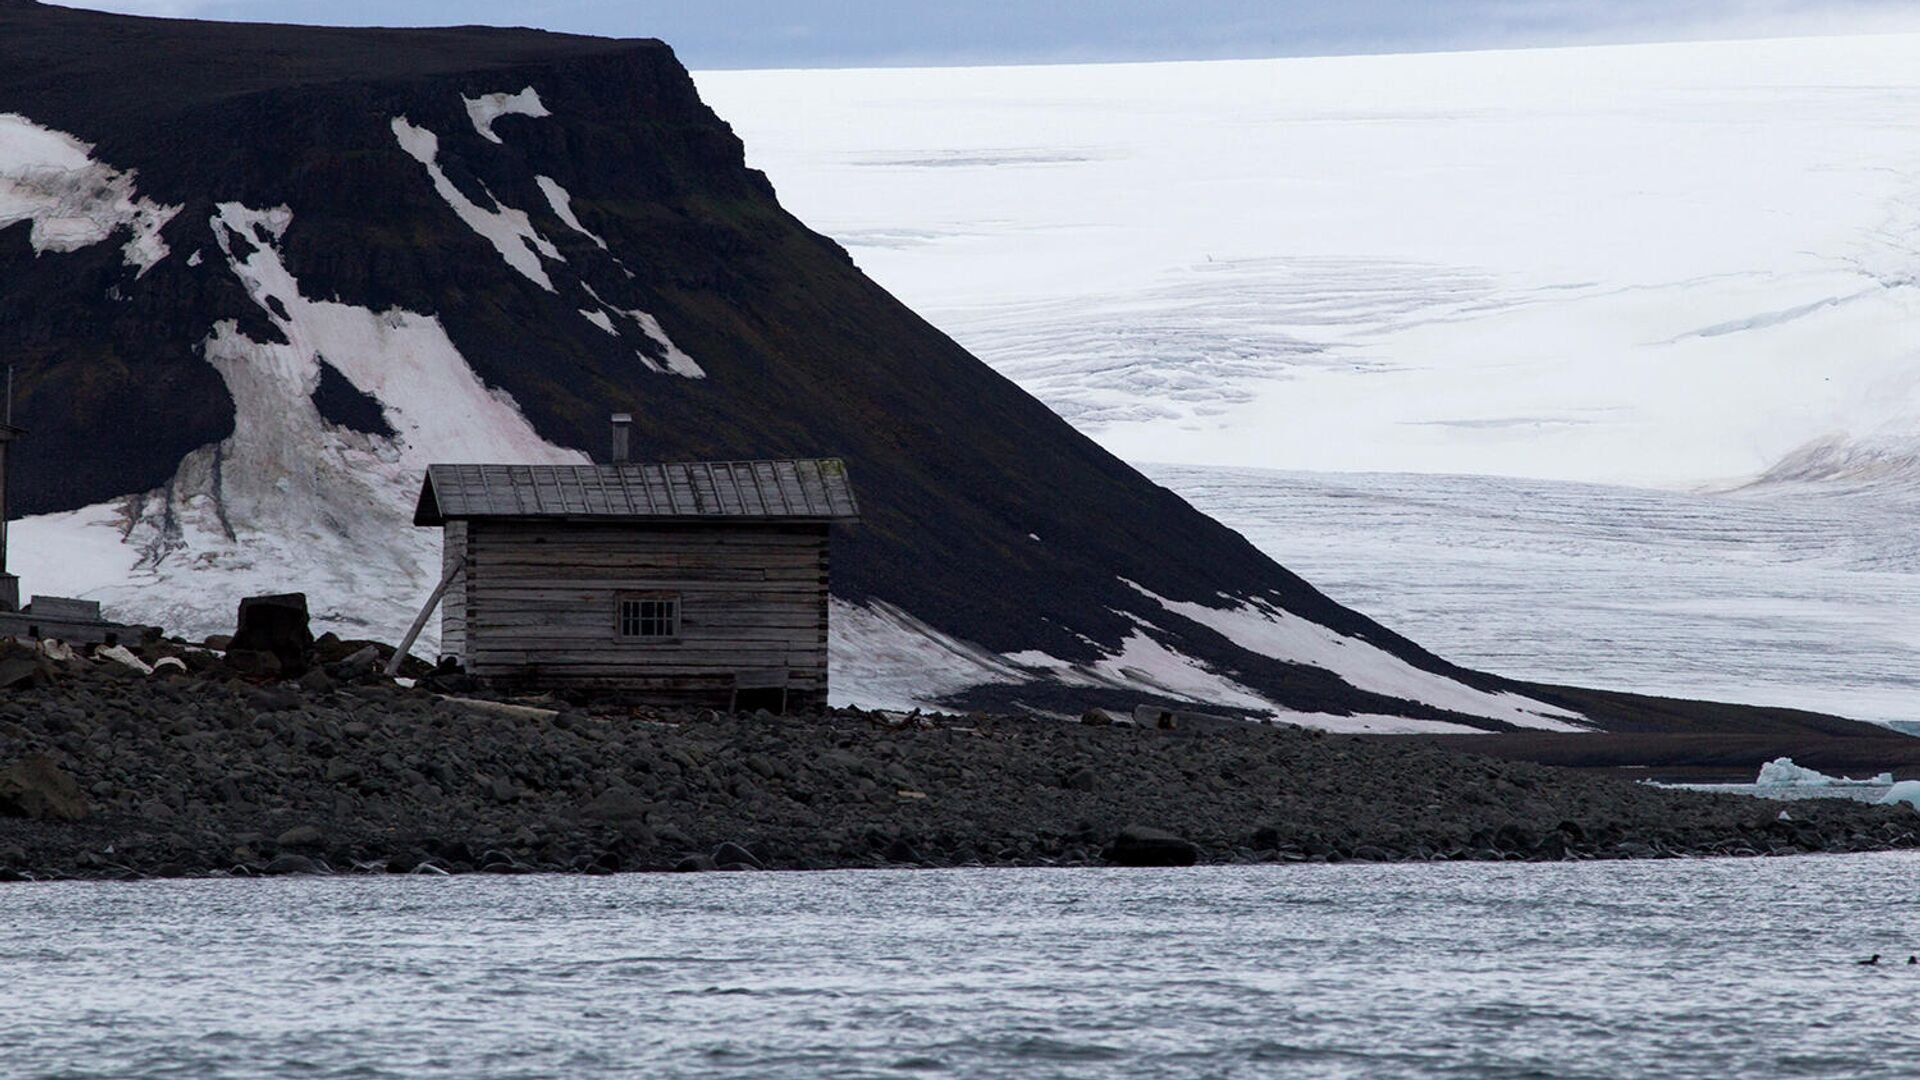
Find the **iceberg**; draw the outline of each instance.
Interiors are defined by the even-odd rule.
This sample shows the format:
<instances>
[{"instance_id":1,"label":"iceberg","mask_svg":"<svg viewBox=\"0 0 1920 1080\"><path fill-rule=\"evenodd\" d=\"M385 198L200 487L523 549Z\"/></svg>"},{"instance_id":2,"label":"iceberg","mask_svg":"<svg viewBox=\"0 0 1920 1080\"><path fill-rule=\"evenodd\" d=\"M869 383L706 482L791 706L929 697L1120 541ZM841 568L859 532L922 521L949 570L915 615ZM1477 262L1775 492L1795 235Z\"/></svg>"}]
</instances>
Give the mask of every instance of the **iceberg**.
<instances>
[{"instance_id":1,"label":"iceberg","mask_svg":"<svg viewBox=\"0 0 1920 1080\"><path fill-rule=\"evenodd\" d=\"M1920 781L1909 780L1896 783L1877 801L1882 805L1891 805L1903 803L1920 810Z\"/></svg>"},{"instance_id":2,"label":"iceberg","mask_svg":"<svg viewBox=\"0 0 1920 1080\"><path fill-rule=\"evenodd\" d=\"M1869 779L1860 780L1831 776L1811 769L1796 765L1790 757L1780 757L1763 765L1755 781L1757 786L1806 787L1883 786L1894 785L1891 772L1883 772Z\"/></svg>"}]
</instances>

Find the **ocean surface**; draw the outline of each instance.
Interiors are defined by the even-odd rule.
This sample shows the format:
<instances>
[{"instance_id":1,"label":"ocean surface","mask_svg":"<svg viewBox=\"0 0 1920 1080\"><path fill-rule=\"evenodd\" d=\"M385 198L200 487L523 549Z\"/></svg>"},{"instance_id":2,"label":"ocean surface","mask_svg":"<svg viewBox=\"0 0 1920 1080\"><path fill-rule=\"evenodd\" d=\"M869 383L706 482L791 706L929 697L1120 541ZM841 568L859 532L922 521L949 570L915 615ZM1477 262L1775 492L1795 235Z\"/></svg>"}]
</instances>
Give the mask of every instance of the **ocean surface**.
<instances>
[{"instance_id":1,"label":"ocean surface","mask_svg":"<svg viewBox=\"0 0 1920 1080\"><path fill-rule=\"evenodd\" d=\"M1531 1077L1914 1076L1920 1002L1918 856L1907 854L1629 863L1258 866L1157 871L981 870L672 876L165 881L0 885L0 1074L9 1077L778 1076ZM1860 967L1875 952L1898 963Z\"/></svg>"}]
</instances>

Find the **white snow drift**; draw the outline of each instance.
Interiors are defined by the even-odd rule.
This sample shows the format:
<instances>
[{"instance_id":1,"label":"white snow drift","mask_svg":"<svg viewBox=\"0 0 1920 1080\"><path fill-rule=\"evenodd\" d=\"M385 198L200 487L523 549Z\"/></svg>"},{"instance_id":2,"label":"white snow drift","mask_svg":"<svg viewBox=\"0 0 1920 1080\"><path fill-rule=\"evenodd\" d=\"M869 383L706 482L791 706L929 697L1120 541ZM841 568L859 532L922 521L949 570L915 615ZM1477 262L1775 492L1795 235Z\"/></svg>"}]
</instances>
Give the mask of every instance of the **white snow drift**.
<instances>
[{"instance_id":1,"label":"white snow drift","mask_svg":"<svg viewBox=\"0 0 1920 1080\"><path fill-rule=\"evenodd\" d=\"M488 141L498 144L504 142L493 130L494 121L504 115L519 115L536 118L552 116L534 88L530 86L517 93L511 94L501 92L486 94L478 98L462 98L475 130Z\"/></svg>"},{"instance_id":2,"label":"white snow drift","mask_svg":"<svg viewBox=\"0 0 1920 1080\"><path fill-rule=\"evenodd\" d=\"M1498 720L1521 727L1558 731L1586 731L1581 715L1515 694L1485 692L1421 669L1365 641L1347 637L1260 599L1243 600L1228 608L1214 608L1194 603L1170 601L1128 580L1128 585L1172 612L1209 628L1245 650L1259 655L1310 665L1332 672L1357 689L1421 703L1441 709Z\"/></svg>"},{"instance_id":3,"label":"white snow drift","mask_svg":"<svg viewBox=\"0 0 1920 1080\"><path fill-rule=\"evenodd\" d=\"M542 262L542 258L563 262L564 258L555 246L531 224L526 212L506 205L487 192L496 209L489 210L473 202L450 179L438 163L439 141L432 131L412 124L404 117L394 117L390 123L397 142L409 155L426 167L437 191L464 223L493 246L508 265L549 292L557 291Z\"/></svg>"},{"instance_id":4,"label":"white snow drift","mask_svg":"<svg viewBox=\"0 0 1920 1080\"><path fill-rule=\"evenodd\" d=\"M580 462L585 456L541 440L507 394L481 384L434 317L398 310L379 312L306 296L281 260L276 246L294 217L287 208L255 209L223 202L209 225L226 265L289 343L256 342L228 321L214 327L203 348L235 401L235 431L228 439L190 454L168 486L124 501L22 521L15 526L14 558L23 577L37 591L91 596L120 618L150 620L191 636L230 630L236 601L249 593L303 589L314 600L320 625L346 633L396 638L433 582L438 564L438 532L411 526L411 509L428 462ZM311 398L324 362L382 405L394 439L339 428L321 418ZM438 633L430 626L422 647L430 651Z\"/></svg>"},{"instance_id":5,"label":"white snow drift","mask_svg":"<svg viewBox=\"0 0 1920 1080\"><path fill-rule=\"evenodd\" d=\"M122 250L126 263L143 275L166 256L169 249L159 233L182 207L157 204L135 194L135 172L122 172L91 158L92 146L68 134L43 127L16 113L0 113L0 230L24 221L31 221L29 240L36 252L67 253L105 241L119 229L131 233Z\"/></svg>"}]
</instances>

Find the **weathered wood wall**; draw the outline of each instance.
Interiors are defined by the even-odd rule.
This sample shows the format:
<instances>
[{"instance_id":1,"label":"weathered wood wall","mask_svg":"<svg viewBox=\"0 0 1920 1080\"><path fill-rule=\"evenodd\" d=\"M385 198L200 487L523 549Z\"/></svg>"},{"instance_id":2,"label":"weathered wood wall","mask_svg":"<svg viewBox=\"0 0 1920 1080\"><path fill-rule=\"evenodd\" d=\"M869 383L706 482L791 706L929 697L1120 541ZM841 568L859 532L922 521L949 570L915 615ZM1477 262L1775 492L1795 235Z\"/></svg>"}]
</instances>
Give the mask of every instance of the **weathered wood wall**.
<instances>
[{"instance_id":1,"label":"weathered wood wall","mask_svg":"<svg viewBox=\"0 0 1920 1080\"><path fill-rule=\"evenodd\" d=\"M442 629L440 656L465 659L467 604L466 575L464 571L452 579L442 599L441 612ZM453 520L443 524L443 556L441 570L443 576L452 568L455 562L465 556L469 524L463 520Z\"/></svg>"},{"instance_id":2,"label":"weathered wood wall","mask_svg":"<svg viewBox=\"0 0 1920 1080\"><path fill-rule=\"evenodd\" d=\"M648 525L571 522L481 521L468 522L463 580L461 642L467 671L497 684L615 689L662 701L726 703L737 673L787 672L790 708L824 704L827 692L828 526L739 523ZM622 639L617 630L618 599L635 593L672 595L679 599L679 634L671 642Z\"/></svg>"}]
</instances>

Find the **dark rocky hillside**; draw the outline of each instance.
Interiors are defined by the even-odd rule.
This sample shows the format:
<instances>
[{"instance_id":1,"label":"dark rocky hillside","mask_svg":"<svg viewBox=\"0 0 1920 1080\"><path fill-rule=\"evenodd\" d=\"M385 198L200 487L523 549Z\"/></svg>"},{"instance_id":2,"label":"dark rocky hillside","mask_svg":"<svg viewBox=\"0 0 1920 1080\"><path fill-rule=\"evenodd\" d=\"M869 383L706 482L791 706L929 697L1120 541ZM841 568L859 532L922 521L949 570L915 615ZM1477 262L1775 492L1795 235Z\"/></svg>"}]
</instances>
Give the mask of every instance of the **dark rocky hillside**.
<instances>
[{"instance_id":1,"label":"dark rocky hillside","mask_svg":"<svg viewBox=\"0 0 1920 1080\"><path fill-rule=\"evenodd\" d=\"M439 416L436 431L477 425L466 443L418 435L423 406L394 396L420 349L325 355L343 311L438 326L484 386L509 395L537 436L556 447L600 451L610 410L633 411L637 457L683 459L837 455L848 459L866 519L836 541L834 593L855 606L882 601L963 642L1085 666L1119 655L1134 637L1283 707L1310 712L1383 714L1508 729L1498 714L1356 686L1304 657L1239 643L1154 599L1225 609L1256 600L1480 691L1515 689L1495 677L1462 671L1324 596L1226 529L1108 454L866 279L841 248L789 216L664 43L477 28L396 31L276 27L129 18L0 0L0 111L91 144L91 160L133 177L137 197L176 210L156 233L168 253L141 266L122 247L138 229L118 221L106 242L47 248L0 198L0 346L17 369L17 421L33 433L17 447L15 513L47 514L129 498L127 532L149 571L194 559L196 535L180 516L211 507L208 530L226 543L282 528L290 478L298 500L308 455L390 463L403 478L418 460L488 448L482 417ZM1205 700L1204 691L1155 693L1152 671L1075 681L1042 664L948 696L949 703L1063 708L1160 696ZM405 529L402 481L357 509L355 488L287 539L296 554L316 534L363 553ZM319 442L283 446L257 431L290 405L234 391L287 355L305 365ZM1535 701L1564 702L1595 724L1690 725L1689 706L1534 689ZM400 605L415 603L425 549L414 539L383 587L377 558L362 576ZM499 114L487 138L468 101L533 89L546 116ZM225 612L236 595L213 560L192 579ZM539 238L552 252L510 236L507 250L455 210ZM431 167L404 144L405 130L432 133ZM298 290L260 275L258 255L285 268ZM675 349L697 362L701 378L671 374ZM168 621L122 595L123 617ZM1781 715L1771 725L1839 723ZM550 191L571 196L569 222Z\"/></svg>"}]
</instances>

